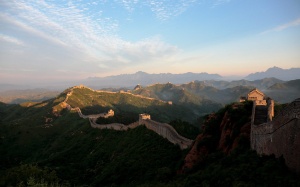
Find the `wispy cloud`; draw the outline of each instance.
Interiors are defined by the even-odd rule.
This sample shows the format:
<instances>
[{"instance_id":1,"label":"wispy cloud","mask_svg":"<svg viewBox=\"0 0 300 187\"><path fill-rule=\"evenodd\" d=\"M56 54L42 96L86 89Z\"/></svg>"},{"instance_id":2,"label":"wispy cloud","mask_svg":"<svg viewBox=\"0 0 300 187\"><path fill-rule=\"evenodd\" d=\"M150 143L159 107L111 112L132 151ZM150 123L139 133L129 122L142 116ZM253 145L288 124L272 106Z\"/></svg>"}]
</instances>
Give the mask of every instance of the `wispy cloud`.
<instances>
[{"instance_id":1,"label":"wispy cloud","mask_svg":"<svg viewBox=\"0 0 300 187\"><path fill-rule=\"evenodd\" d=\"M130 12L134 11L135 7L139 2L138 0L119 0L119 4L120 2L125 8L126 9Z\"/></svg>"},{"instance_id":2,"label":"wispy cloud","mask_svg":"<svg viewBox=\"0 0 300 187\"><path fill-rule=\"evenodd\" d=\"M177 46L164 42L162 38L156 36L152 36L133 42L127 41L121 38L118 34L120 27L119 22L112 17L108 17L103 13L104 7L118 5L129 13L132 13L140 8L144 8L149 9L158 20L165 21L180 15L187 11L189 7L203 2L203 0L147 0L143 1L139 0L88 0L84 1L80 0L16 0L0 1L0 34L0 40L6 43L1 45L1 49L6 49L0 51L1 61L1 67L15 69L16 72L26 69L35 69L37 74L44 76L54 76L51 74L57 72L65 75L74 76L74 72L87 76L94 76L106 72L111 72L127 68L142 67L145 65L159 66L159 64L168 62L181 51ZM12 51L11 44L22 46L16 51ZM210 4L215 0L209 0Z\"/></svg>"},{"instance_id":3,"label":"wispy cloud","mask_svg":"<svg viewBox=\"0 0 300 187\"><path fill-rule=\"evenodd\" d=\"M260 34L264 34L272 32L277 32L287 29L291 27L295 27L300 25L300 18L297 19L292 21L278 26L271 29L265 31Z\"/></svg>"},{"instance_id":4,"label":"wispy cloud","mask_svg":"<svg viewBox=\"0 0 300 187\"><path fill-rule=\"evenodd\" d=\"M142 7L146 6L150 8L150 9L154 14L158 20L165 21L178 16L185 12L186 11L191 7L198 4L204 4L205 2L214 6L217 6L226 3L230 2L232 0L210 0L206 2L207 1L201 0L149 0L143 1L139 0L114 0L117 2L122 5L125 9L131 13L135 10L137 6Z\"/></svg>"},{"instance_id":5,"label":"wispy cloud","mask_svg":"<svg viewBox=\"0 0 300 187\"><path fill-rule=\"evenodd\" d=\"M9 36L1 34L0 35L0 40L4 42L8 42L16 45L23 46L24 44L22 41L14 37Z\"/></svg>"},{"instance_id":6,"label":"wispy cloud","mask_svg":"<svg viewBox=\"0 0 300 187\"><path fill-rule=\"evenodd\" d=\"M213 2L213 6L218 6L225 3L228 3L232 0L214 0Z\"/></svg>"},{"instance_id":7,"label":"wispy cloud","mask_svg":"<svg viewBox=\"0 0 300 187\"><path fill-rule=\"evenodd\" d=\"M172 1L164 0L148 0L147 3L148 3L147 6L149 6L152 12L154 12L154 13L158 19L164 21L177 16L183 13L184 12L191 6L197 2L199 1L195 0L176 0Z\"/></svg>"},{"instance_id":8,"label":"wispy cloud","mask_svg":"<svg viewBox=\"0 0 300 187\"><path fill-rule=\"evenodd\" d=\"M93 14L89 14L82 6L87 7L88 5L80 5L73 1L63 1L58 4L54 4L53 1L23 0L11 0L13 1L1 2L1 7L4 11L0 14L1 18L0 25L6 25L5 29L0 29L5 33L12 33L22 36L22 41L18 39L5 35L0 35L0 39L14 44L31 46L31 48L24 48L26 51L26 57L18 56L12 56L10 52L4 55L3 59L7 60L7 66L12 66L9 60L14 61L14 65L17 61L24 61L24 58L29 62L19 64L17 68L23 68L27 66L31 66L40 68L45 67L40 63L47 63L45 70L57 70L57 66L68 69L66 73L75 71L97 73L104 71L118 69L129 65L133 66L142 63L149 63L155 61L162 61L171 55L176 54L179 49L175 46L165 43L158 37L152 37L135 42L126 41L117 36L117 32L118 26L117 22L110 18L98 15L96 20ZM89 6L93 6L97 2L91 2ZM129 1L123 1L123 3L130 5ZM133 4L139 2L133 0Z\"/></svg>"}]
</instances>

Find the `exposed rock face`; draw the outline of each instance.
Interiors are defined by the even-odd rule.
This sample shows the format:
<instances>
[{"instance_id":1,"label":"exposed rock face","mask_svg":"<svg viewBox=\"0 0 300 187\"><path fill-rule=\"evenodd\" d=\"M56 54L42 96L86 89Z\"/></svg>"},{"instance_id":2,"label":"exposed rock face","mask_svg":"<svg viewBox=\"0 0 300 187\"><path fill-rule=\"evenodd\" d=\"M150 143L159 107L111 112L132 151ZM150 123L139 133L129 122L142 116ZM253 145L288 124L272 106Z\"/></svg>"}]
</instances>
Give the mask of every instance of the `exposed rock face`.
<instances>
[{"instance_id":1,"label":"exposed rock face","mask_svg":"<svg viewBox=\"0 0 300 187\"><path fill-rule=\"evenodd\" d=\"M192 169L195 165L201 162L202 162L205 157L209 152L206 146L198 146L199 142L203 141L203 140L209 136L201 134L199 135L198 135L191 149L187 155L184 160L184 164L182 167L181 171L178 172L181 173L185 173Z\"/></svg>"},{"instance_id":2,"label":"exposed rock face","mask_svg":"<svg viewBox=\"0 0 300 187\"><path fill-rule=\"evenodd\" d=\"M226 154L228 154L232 151L239 145L242 138L248 142L246 142L249 146L250 132L250 122L251 108L249 112L244 113L240 116L245 118L245 123L241 124L237 119L240 113L239 111L244 109L245 105L232 105L225 112L217 114L213 114L209 115L203 125L204 132L197 137L191 149L185 158L182 168L178 173L185 173L192 169L196 165L204 161L205 156L212 152L216 150L220 150Z\"/></svg>"},{"instance_id":3,"label":"exposed rock face","mask_svg":"<svg viewBox=\"0 0 300 187\"><path fill-rule=\"evenodd\" d=\"M257 125L251 123L249 119L242 123L239 120L246 117L250 118L250 113L240 113L236 111L243 108L239 106L232 106L222 113L208 116L207 120L204 124L204 132L198 136L194 143L192 148L186 157L182 168L180 172L187 172L195 166L203 161L206 155L215 150L219 150L227 154L231 152L237 147L243 144L247 146L251 143L251 148L255 150L258 154L265 155L271 155L273 154L277 157L283 156L288 167L296 172L300 172L300 99L297 99L276 115L272 122L271 121ZM248 107L243 110L251 111ZM213 124L209 122L213 120ZM251 138L250 135L250 130L251 132Z\"/></svg>"},{"instance_id":4,"label":"exposed rock face","mask_svg":"<svg viewBox=\"0 0 300 187\"><path fill-rule=\"evenodd\" d=\"M218 149L227 154L231 152L233 150L238 146L238 142L239 140L242 136L247 138L250 139L250 122L242 126L243 127L239 129L240 133L237 135L233 133L235 132L234 129L238 130L237 129L236 124L231 120L228 114L228 112L226 112L220 125L220 129L221 133L219 142L218 147Z\"/></svg>"}]
</instances>

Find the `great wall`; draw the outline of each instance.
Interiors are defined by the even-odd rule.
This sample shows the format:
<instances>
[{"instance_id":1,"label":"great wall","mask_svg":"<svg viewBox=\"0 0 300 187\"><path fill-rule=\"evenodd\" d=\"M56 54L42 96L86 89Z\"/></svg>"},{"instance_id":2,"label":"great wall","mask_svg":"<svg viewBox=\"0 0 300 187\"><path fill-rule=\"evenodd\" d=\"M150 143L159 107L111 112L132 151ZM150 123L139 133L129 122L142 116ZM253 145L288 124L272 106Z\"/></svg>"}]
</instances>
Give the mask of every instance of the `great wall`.
<instances>
[{"instance_id":1,"label":"great wall","mask_svg":"<svg viewBox=\"0 0 300 187\"><path fill-rule=\"evenodd\" d=\"M253 105L251 121L251 132L250 136L251 148L261 155L270 155L274 154L277 158L282 156L285 160L287 166L291 169L299 173L300 171L300 113L300 98L295 100L282 110L274 118L274 102L271 98L266 98L264 94L255 88L254 90L249 93L247 100L253 100ZM147 128L155 132L172 143L179 145L181 149L185 149L189 147L193 144L193 140L188 139L179 135L173 127L165 123L161 123L151 120L150 115L140 114L139 121L126 125L120 123L106 124L97 124L96 122L97 118L102 117L106 118L114 115L113 111L108 111L108 113L104 113L91 115L83 115L80 108L72 108L67 102L68 98L72 95L74 88L83 88L83 86L76 86L71 89L63 103L64 107L66 107L70 110L75 110L81 118L89 119L91 127L101 129L112 129L122 131L135 128L138 126L143 125ZM100 92L115 93L117 92L98 91L94 92ZM153 100L153 98L150 98L139 96L140 97ZM130 94L132 93L121 92L125 94ZM244 97L241 102L245 99Z\"/></svg>"},{"instance_id":2,"label":"great wall","mask_svg":"<svg viewBox=\"0 0 300 187\"><path fill-rule=\"evenodd\" d=\"M258 98L253 98L253 105L251 121L251 131L250 136L251 148L256 151L260 155L270 155L274 154L277 158L282 156L284 159L286 164L290 169L299 173L300 171L300 104L300 98L297 99L284 108L274 117L274 101L269 98L265 99L263 94L260 99ZM250 98L248 93L248 99Z\"/></svg>"},{"instance_id":3,"label":"great wall","mask_svg":"<svg viewBox=\"0 0 300 187\"><path fill-rule=\"evenodd\" d=\"M160 123L150 119L152 118L147 114L140 114L139 116L139 120L136 122L126 125L120 123L104 124L98 124L96 123L97 119L101 117L106 118L113 116L114 116L114 111L110 110L106 113L95 114L91 115L83 115L79 107L74 107L76 108L71 107L67 102L69 98L73 93L74 88L86 88L88 87L80 86L76 86L71 88L62 104L63 107L77 112L80 117L85 119L89 119L90 124L92 128L103 129L111 129L121 131L127 131L128 129L132 129L137 127L143 125L147 128L155 132L164 138L165 138L171 143L179 145L180 149L185 149L191 146L193 142L193 140L188 139L178 134L176 130L170 125L165 123ZM140 96L144 98L153 100L153 98L149 98ZM92 91L94 91L93 89L88 88ZM96 92L104 92L102 91L95 91ZM114 93L116 92L112 92L110 93ZM160 101L163 102L165 101Z\"/></svg>"}]
</instances>

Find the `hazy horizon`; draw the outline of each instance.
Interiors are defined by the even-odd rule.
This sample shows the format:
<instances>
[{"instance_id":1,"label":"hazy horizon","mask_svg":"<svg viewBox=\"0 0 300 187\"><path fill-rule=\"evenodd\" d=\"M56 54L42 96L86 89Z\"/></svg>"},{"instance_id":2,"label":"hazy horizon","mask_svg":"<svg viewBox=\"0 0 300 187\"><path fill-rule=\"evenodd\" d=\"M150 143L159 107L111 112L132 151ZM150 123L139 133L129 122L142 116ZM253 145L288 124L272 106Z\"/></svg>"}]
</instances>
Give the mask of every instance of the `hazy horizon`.
<instances>
[{"instance_id":1,"label":"hazy horizon","mask_svg":"<svg viewBox=\"0 0 300 187\"><path fill-rule=\"evenodd\" d=\"M19 84L30 83L40 83L81 80L90 77L100 77L123 74L132 74L139 71L150 73L171 73L176 74L190 72L197 73L204 72L226 76L244 77L251 73L264 71L271 67L275 66L286 69L299 67L300 50L300 2L296 0L281 1L277 0L254 1L228 0L187 0L165 1L151 0L143 1L133 0L123 1L119 0L111 1L49 0L40 1L36 0L13 0L0 2L0 43L0 79L4 82Z\"/></svg>"},{"instance_id":2,"label":"hazy horizon","mask_svg":"<svg viewBox=\"0 0 300 187\"><path fill-rule=\"evenodd\" d=\"M130 73L116 74L105 76L92 76L80 78L68 79L58 79L50 80L52 79L44 80L40 80L38 79L34 80L30 80L18 81L2 79L0 80L0 84L5 85L27 86L33 88L45 88L49 86L53 88L61 87L63 88L69 85L69 86L73 86L86 83L88 82L85 82L96 78L101 78L116 77L124 75L131 75L133 76L142 72L143 73L150 75L165 75L169 74L176 75L182 75L190 73L197 74L207 73L209 77L209 75L218 75L222 77L210 79L210 78L205 79L201 78L198 80L222 80L227 81L244 80L242 79L251 81L251 79L247 79L246 77L251 74L258 73L264 73L269 71L267 70L277 69L277 68L285 71L286 70L290 70L295 68L293 67L289 69L284 69L280 67L274 66L264 70L256 72L250 72L249 74L243 75L225 75L225 76L217 73L197 72L190 72L178 73L166 72L154 73L142 71L139 71ZM263 77L266 78L276 78L276 76L266 76L268 77ZM107 87L109 87L111 83L107 82ZM169 80L164 81L166 82L162 82L160 83L165 83L171 81ZM192 79L189 81L196 81L196 79ZM262 79L264 78L259 78L256 80ZM185 83L187 82L182 81L180 82ZM290 80L296 79L294 78L292 79L287 79ZM285 79L282 79L278 78L278 79L283 80ZM100 84L104 82L99 82Z\"/></svg>"}]
</instances>

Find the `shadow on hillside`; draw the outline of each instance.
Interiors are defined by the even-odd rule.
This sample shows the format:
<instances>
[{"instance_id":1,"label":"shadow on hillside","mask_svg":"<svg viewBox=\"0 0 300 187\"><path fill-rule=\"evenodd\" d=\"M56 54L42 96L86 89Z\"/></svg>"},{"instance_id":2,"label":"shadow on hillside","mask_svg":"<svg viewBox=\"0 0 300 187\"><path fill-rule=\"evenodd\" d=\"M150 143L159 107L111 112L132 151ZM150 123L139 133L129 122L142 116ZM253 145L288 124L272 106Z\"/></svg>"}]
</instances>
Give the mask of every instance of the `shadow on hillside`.
<instances>
[{"instance_id":1,"label":"shadow on hillside","mask_svg":"<svg viewBox=\"0 0 300 187\"><path fill-rule=\"evenodd\" d=\"M42 102L50 99L54 97L43 97L41 98L36 99L26 98L17 98L9 102L9 104L20 104L26 102Z\"/></svg>"},{"instance_id":2,"label":"shadow on hillside","mask_svg":"<svg viewBox=\"0 0 300 187\"><path fill-rule=\"evenodd\" d=\"M214 105L206 107L205 108L201 106L191 103L175 104L171 105L167 104L157 105L153 105L145 107L139 107L129 104L122 103L118 104L115 104L111 107L106 106L104 107L99 105L89 106L80 109L84 115L103 113L107 112L111 109L115 111L115 116L111 119L98 119L97 123L102 124L109 123L107 122L114 123L118 123L129 124L138 120L139 114L144 113L150 114L152 119L159 122L168 123L173 120L178 119L189 122L190 123L196 125L198 118L210 113L219 109L220 108Z\"/></svg>"}]
</instances>

